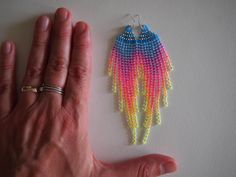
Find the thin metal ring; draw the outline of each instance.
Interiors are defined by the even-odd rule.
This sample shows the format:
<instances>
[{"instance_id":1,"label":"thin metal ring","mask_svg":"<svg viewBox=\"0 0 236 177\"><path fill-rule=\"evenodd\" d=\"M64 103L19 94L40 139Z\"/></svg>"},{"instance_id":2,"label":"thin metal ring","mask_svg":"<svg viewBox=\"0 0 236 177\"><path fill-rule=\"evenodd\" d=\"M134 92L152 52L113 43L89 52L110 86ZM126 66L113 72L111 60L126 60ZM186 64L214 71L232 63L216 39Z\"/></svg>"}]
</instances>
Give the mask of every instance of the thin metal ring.
<instances>
[{"instance_id":1,"label":"thin metal ring","mask_svg":"<svg viewBox=\"0 0 236 177\"><path fill-rule=\"evenodd\" d=\"M64 93L64 92L63 88L58 87L46 84L43 84L43 85L39 87L38 91L41 92L53 92L63 95Z\"/></svg>"}]
</instances>

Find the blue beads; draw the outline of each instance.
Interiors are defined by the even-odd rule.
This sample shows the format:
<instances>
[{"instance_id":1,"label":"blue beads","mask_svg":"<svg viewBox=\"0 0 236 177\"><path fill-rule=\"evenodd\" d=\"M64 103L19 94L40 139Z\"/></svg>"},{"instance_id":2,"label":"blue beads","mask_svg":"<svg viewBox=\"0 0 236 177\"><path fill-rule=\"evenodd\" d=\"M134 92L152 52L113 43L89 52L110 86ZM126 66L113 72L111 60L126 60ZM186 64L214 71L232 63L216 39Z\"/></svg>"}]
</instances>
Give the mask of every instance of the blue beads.
<instances>
[{"instance_id":1,"label":"blue beads","mask_svg":"<svg viewBox=\"0 0 236 177\"><path fill-rule=\"evenodd\" d=\"M123 31L128 32L132 33L132 29L131 25L127 25L126 27L125 25L125 30Z\"/></svg>"}]
</instances>

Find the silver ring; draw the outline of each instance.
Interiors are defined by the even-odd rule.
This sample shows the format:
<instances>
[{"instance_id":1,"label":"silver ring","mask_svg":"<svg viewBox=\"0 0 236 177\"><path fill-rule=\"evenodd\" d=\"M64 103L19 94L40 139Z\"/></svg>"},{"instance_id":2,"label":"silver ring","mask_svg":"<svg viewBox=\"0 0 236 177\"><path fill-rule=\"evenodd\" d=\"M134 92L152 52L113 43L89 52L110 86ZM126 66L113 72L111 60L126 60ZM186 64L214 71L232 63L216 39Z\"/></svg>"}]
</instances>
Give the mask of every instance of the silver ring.
<instances>
[{"instance_id":1,"label":"silver ring","mask_svg":"<svg viewBox=\"0 0 236 177\"><path fill-rule=\"evenodd\" d=\"M46 84L43 84L43 85L39 87L38 91L41 92L53 92L63 95L64 93L64 92L63 88L58 87Z\"/></svg>"}]
</instances>

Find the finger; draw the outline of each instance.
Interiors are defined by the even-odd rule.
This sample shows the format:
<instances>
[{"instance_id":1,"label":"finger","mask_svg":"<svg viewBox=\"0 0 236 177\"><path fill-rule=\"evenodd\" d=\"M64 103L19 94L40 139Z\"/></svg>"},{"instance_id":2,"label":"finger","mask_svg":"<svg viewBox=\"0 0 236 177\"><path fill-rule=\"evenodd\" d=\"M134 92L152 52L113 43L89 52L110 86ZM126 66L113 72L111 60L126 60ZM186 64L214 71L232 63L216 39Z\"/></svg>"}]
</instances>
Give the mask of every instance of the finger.
<instances>
[{"instance_id":1,"label":"finger","mask_svg":"<svg viewBox=\"0 0 236 177\"><path fill-rule=\"evenodd\" d=\"M119 176L123 176L142 177L142 176L149 177L154 177L169 173L176 171L177 167L175 160L170 157L162 155L156 154L151 154L149 155L143 156L138 158L129 160L121 163L114 164L110 166L111 170L105 170L105 173L113 173L110 175Z\"/></svg>"},{"instance_id":2,"label":"finger","mask_svg":"<svg viewBox=\"0 0 236 177\"><path fill-rule=\"evenodd\" d=\"M71 14L68 9L63 8L59 8L56 12L55 17L55 22L53 28L53 36L51 49L48 63L45 76L44 79L44 83L47 84L58 87L64 87L66 81L67 73L69 63L70 47L71 43L72 27ZM53 93L55 92L46 93L49 94ZM58 96L58 94L55 95Z\"/></svg>"},{"instance_id":3,"label":"finger","mask_svg":"<svg viewBox=\"0 0 236 177\"><path fill-rule=\"evenodd\" d=\"M76 108L76 109L81 111L82 106L87 108L87 103L89 95L89 89L91 73L91 52L92 54L91 47L91 39L90 35L89 26L84 22L78 22L75 26L73 38L73 42L71 59L68 74L67 80L67 84L65 89L65 93L64 102L65 107L72 107ZM82 103L84 104L79 104ZM79 105L79 109L78 108Z\"/></svg>"},{"instance_id":4,"label":"finger","mask_svg":"<svg viewBox=\"0 0 236 177\"><path fill-rule=\"evenodd\" d=\"M11 41L6 41L2 44L1 48L0 61L0 118L2 118L9 114L13 107L15 103L16 97L16 89L15 66L15 44Z\"/></svg>"},{"instance_id":5,"label":"finger","mask_svg":"<svg viewBox=\"0 0 236 177\"><path fill-rule=\"evenodd\" d=\"M35 24L34 36L33 38L32 45L28 61L27 67L24 78L23 79L23 85L30 85L36 87L37 87L42 84L43 75L45 68L45 67L47 60L46 60L48 53L48 48L50 35L51 27L51 23L50 19L46 16L42 16L37 19L37 20ZM20 100L20 103L25 103L26 105L30 105L36 100L37 96L37 95L31 92L22 92Z\"/></svg>"}]
</instances>

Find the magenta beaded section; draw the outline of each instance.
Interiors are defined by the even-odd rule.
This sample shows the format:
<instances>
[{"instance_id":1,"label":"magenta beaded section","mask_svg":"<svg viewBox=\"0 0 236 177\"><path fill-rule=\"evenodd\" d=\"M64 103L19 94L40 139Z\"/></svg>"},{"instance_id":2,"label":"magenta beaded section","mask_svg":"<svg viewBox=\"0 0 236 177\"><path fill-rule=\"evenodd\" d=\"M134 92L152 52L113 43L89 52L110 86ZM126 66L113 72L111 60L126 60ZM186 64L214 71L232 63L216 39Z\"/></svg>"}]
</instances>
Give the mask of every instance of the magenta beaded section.
<instances>
[{"instance_id":1,"label":"magenta beaded section","mask_svg":"<svg viewBox=\"0 0 236 177\"><path fill-rule=\"evenodd\" d=\"M125 112L128 125L132 133L132 143L136 144L136 130L138 127L138 115L139 109L138 96L142 95L143 99L141 107L145 117L142 123L145 131L142 141L145 145L147 141L153 121L159 124L161 123L160 114L160 106L168 106L167 97L167 90L173 87L169 77L169 73L173 68L169 57L160 40L158 35L148 30L147 26L143 25L138 39L137 40L132 32L132 28L128 25L123 33L117 37L108 62L108 73L112 78L112 89L118 96L120 112Z\"/></svg>"}]
</instances>

